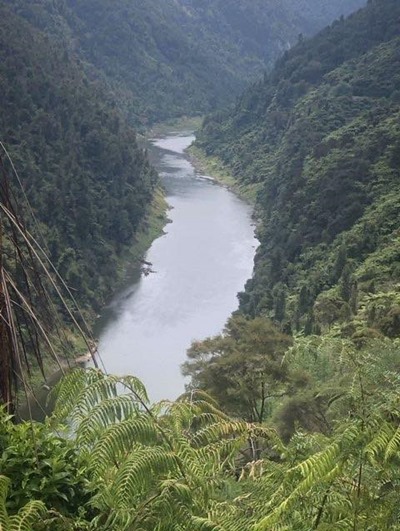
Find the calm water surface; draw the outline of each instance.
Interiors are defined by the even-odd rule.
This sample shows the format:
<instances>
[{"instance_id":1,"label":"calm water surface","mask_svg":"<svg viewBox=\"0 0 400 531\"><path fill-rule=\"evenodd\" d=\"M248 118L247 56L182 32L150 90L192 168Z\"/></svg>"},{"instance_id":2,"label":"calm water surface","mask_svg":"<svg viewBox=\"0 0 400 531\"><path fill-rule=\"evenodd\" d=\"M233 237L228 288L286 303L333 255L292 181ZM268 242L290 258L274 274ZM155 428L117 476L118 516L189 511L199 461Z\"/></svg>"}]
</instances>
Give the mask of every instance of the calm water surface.
<instances>
[{"instance_id":1,"label":"calm water surface","mask_svg":"<svg viewBox=\"0 0 400 531\"><path fill-rule=\"evenodd\" d=\"M238 307L237 294L251 275L256 245L250 207L229 191L196 172L184 152L195 138L189 133L171 133L165 137L155 139L150 143L149 150L152 161L160 172L170 206L169 217L171 221L165 228L166 234L154 242L145 259L152 263L153 274L132 280L130 285L115 297L99 321L99 353L108 373L133 374L144 380L152 400L174 399L183 392L185 383L179 368L185 360L185 354L192 341L220 333L230 313Z\"/></svg>"}]
</instances>

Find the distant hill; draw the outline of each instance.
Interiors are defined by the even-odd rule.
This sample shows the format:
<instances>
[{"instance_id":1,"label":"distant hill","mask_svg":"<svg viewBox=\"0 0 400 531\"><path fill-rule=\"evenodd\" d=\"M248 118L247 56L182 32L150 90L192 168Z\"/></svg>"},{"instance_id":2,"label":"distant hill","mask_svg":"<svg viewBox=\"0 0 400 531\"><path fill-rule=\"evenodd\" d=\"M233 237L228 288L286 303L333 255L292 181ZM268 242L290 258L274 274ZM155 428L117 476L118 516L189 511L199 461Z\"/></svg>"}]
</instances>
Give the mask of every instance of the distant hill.
<instances>
[{"instance_id":1,"label":"distant hill","mask_svg":"<svg viewBox=\"0 0 400 531\"><path fill-rule=\"evenodd\" d=\"M259 190L257 203L261 220L259 234L261 245L256 258L255 275L240 298L242 311L250 315L267 314L287 328L317 331L342 322L346 333L354 336L366 334L400 336L399 255L400 215L400 3L396 0L371 0L366 8L347 19L336 22L311 40L305 40L284 55L270 74L244 92L234 109L218 113L206 119L197 144L207 155L219 158L241 183L256 184Z\"/></svg>"},{"instance_id":2,"label":"distant hill","mask_svg":"<svg viewBox=\"0 0 400 531\"><path fill-rule=\"evenodd\" d=\"M186 114L204 113L233 101L249 82L257 76L297 40L299 33L309 34L314 33L341 15L350 12L364 4L365 0L332 1L308 0L285 0L278 2L274 0L59 0L53 2L47 0L8 0L14 9L37 27L62 40L84 63L90 75L106 79L122 109L136 125L144 124Z\"/></svg>"}]
</instances>

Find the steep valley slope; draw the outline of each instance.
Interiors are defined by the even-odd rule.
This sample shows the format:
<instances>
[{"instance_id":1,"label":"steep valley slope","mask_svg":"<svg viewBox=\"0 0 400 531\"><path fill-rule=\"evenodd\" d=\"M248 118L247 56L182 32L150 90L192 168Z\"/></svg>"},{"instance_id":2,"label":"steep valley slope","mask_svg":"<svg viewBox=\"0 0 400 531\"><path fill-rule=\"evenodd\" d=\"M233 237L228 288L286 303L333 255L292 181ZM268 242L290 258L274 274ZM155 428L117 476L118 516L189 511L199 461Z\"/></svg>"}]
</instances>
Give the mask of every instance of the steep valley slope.
<instances>
[{"instance_id":1,"label":"steep valley slope","mask_svg":"<svg viewBox=\"0 0 400 531\"><path fill-rule=\"evenodd\" d=\"M217 157L241 183L257 185L259 191L257 204L261 221L258 233L261 243L256 259L255 274L240 297L242 310L250 316L268 315L288 330L304 330L309 333L327 330L334 324L342 324L342 332L350 337L381 336L398 337L400 333L399 259L400 147L400 4L393 0L371 0L365 9L335 23L310 40L305 40L286 53L267 77L246 90L233 109L218 113L206 119L197 144L208 156Z\"/></svg>"},{"instance_id":2,"label":"steep valley slope","mask_svg":"<svg viewBox=\"0 0 400 531\"><path fill-rule=\"evenodd\" d=\"M157 180L144 152L138 147L132 125L140 126L169 117L204 112L229 100L254 74L262 69L302 31L309 33L343 11L358 7L363 1L354 0L346 6L339 1L333 3L304 0L301 15L295 2L288 0L281 4L235 0L228 2L201 2L162 0L143 1L73 0L0 0L0 13L0 136L13 159L55 265L84 305L90 308L99 308L117 281L119 260L132 243L151 203ZM315 7L307 21L302 18L308 7Z\"/></svg>"},{"instance_id":3,"label":"steep valley slope","mask_svg":"<svg viewBox=\"0 0 400 531\"><path fill-rule=\"evenodd\" d=\"M82 60L82 65L91 76L103 78L109 85L118 105L138 128L152 122L183 115L203 114L231 102L254 78L271 65L277 57L297 40L299 34L312 34L343 14L347 14L365 4L365 0L336 1L306 0L286 0L279 2L271 0L135 0L59 0L52 2L45 0L8 0L10 7L36 27L61 41Z\"/></svg>"}]
</instances>

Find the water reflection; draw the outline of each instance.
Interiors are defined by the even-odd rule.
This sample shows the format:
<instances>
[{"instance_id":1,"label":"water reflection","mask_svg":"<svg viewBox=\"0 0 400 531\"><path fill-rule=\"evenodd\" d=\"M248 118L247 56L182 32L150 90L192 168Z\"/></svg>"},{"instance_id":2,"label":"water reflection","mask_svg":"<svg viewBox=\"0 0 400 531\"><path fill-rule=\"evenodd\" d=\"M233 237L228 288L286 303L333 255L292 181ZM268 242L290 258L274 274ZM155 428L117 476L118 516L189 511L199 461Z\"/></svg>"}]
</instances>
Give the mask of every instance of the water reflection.
<instances>
[{"instance_id":1,"label":"water reflection","mask_svg":"<svg viewBox=\"0 0 400 531\"><path fill-rule=\"evenodd\" d=\"M145 259L150 262L155 273L135 280L113 300L103 317L99 348L102 359L109 372L119 374L130 373L142 378L153 400L164 398L174 399L184 390L184 381L179 370L191 341L220 333L231 312L237 308L237 294L251 275L256 243L253 232L250 207L224 188L217 185L206 176L198 175L183 151L195 138L190 134L175 133L153 141L149 147L150 157L160 172L167 194L167 199L172 208L169 213L172 223L166 226L166 234L154 242Z\"/></svg>"}]
</instances>

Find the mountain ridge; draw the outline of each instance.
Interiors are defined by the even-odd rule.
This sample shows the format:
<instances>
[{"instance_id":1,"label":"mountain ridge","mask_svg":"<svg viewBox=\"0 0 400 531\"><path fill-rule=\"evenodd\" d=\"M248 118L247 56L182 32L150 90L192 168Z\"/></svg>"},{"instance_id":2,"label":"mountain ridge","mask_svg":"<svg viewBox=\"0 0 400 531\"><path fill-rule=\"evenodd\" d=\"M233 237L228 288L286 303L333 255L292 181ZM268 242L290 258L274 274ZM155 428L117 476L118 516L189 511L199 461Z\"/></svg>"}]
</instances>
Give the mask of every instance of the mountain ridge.
<instances>
[{"instance_id":1,"label":"mountain ridge","mask_svg":"<svg viewBox=\"0 0 400 531\"><path fill-rule=\"evenodd\" d=\"M216 2L185 0L159 0L132 2L121 0L112 3L108 0L59 0L52 2L36 0L28 5L25 0L7 1L13 9L40 29L62 40L82 61L92 75L102 77L109 85L118 104L136 127L186 114L202 114L233 100L249 82L268 68L281 53L295 42L299 33L313 33L335 18L362 5L365 0L352 0L346 3L339 1L331 3L312 0L303 1L300 6L292 0L286 0L277 5L272 2L234 0Z\"/></svg>"}]
</instances>

